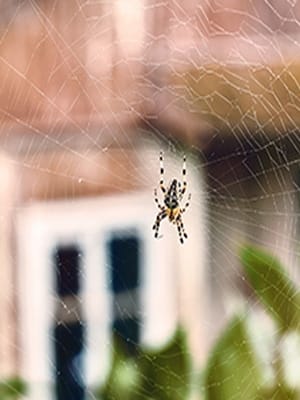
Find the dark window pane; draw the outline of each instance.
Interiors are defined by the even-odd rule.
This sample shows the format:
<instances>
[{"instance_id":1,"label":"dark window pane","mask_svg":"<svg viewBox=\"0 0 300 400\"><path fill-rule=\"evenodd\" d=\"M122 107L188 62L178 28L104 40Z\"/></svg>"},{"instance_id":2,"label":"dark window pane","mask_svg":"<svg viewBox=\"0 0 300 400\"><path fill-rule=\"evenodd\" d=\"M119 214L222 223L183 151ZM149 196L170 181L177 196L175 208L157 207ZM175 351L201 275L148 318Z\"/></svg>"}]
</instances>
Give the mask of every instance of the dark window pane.
<instances>
[{"instance_id":1,"label":"dark window pane","mask_svg":"<svg viewBox=\"0 0 300 400\"><path fill-rule=\"evenodd\" d=\"M139 312L140 308L138 290L139 278L141 259L140 255L141 249L141 242L137 236L119 237L116 234L108 243L108 253L109 259L111 288L113 293L113 330L116 335L123 340L129 355L135 355L140 336L140 323Z\"/></svg>"},{"instance_id":2,"label":"dark window pane","mask_svg":"<svg viewBox=\"0 0 300 400\"><path fill-rule=\"evenodd\" d=\"M115 319L113 325L113 332L118 336L122 338L126 343L126 347L129 354L136 354L136 347L139 343L140 337L140 331L139 327L140 323L139 319L135 317L136 318L120 319Z\"/></svg>"},{"instance_id":3,"label":"dark window pane","mask_svg":"<svg viewBox=\"0 0 300 400\"><path fill-rule=\"evenodd\" d=\"M55 380L56 400L84 400L85 396L85 389L83 375L83 364L82 355L84 339L84 327L79 322L71 324L63 325L57 325L54 330L54 346L56 373Z\"/></svg>"},{"instance_id":4,"label":"dark window pane","mask_svg":"<svg viewBox=\"0 0 300 400\"><path fill-rule=\"evenodd\" d=\"M74 295L78 294L80 288L79 285L80 259L80 255L81 253L79 247L75 245L70 245L68 246L59 246L54 253L54 259L56 275L56 293L61 297L69 295Z\"/></svg>"},{"instance_id":5,"label":"dark window pane","mask_svg":"<svg viewBox=\"0 0 300 400\"><path fill-rule=\"evenodd\" d=\"M139 239L135 236L124 238L120 238L116 237L111 239L108 244L111 270L111 284L113 292L116 293L133 289L138 286L139 272Z\"/></svg>"}]
</instances>

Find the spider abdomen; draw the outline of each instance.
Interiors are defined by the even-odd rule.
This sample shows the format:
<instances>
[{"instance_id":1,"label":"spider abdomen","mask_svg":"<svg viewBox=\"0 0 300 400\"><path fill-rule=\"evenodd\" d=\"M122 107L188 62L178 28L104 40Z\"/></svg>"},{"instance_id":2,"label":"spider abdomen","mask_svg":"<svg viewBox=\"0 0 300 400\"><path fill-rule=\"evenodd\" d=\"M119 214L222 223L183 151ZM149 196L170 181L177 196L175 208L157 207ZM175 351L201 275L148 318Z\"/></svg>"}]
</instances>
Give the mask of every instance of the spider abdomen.
<instances>
[{"instance_id":1,"label":"spider abdomen","mask_svg":"<svg viewBox=\"0 0 300 400\"><path fill-rule=\"evenodd\" d=\"M172 196L166 196L165 200L164 201L165 204L168 209L176 209L179 205L177 198L178 197Z\"/></svg>"},{"instance_id":2,"label":"spider abdomen","mask_svg":"<svg viewBox=\"0 0 300 400\"><path fill-rule=\"evenodd\" d=\"M165 196L164 202L167 208L171 209L175 209L179 206L178 195L178 183L176 179L172 179L174 180L172 181L166 195Z\"/></svg>"},{"instance_id":3,"label":"spider abdomen","mask_svg":"<svg viewBox=\"0 0 300 400\"><path fill-rule=\"evenodd\" d=\"M178 216L180 213L180 208L178 207L176 208L168 208L167 210L167 214L169 218L170 221L174 223L176 222L177 215Z\"/></svg>"}]
</instances>

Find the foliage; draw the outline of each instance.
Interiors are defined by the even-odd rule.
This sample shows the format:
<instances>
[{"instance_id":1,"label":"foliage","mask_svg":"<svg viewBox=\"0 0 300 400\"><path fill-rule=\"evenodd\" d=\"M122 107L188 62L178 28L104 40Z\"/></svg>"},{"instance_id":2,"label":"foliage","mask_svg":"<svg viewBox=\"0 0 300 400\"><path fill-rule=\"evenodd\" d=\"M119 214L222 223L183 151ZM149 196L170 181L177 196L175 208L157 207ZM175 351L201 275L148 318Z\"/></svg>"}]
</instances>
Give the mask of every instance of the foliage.
<instances>
[{"instance_id":1,"label":"foliage","mask_svg":"<svg viewBox=\"0 0 300 400\"><path fill-rule=\"evenodd\" d=\"M162 348L158 350L153 350L137 348L135 354L128 354L126 343L119 337L115 336L114 341L114 351L112 367L108 378L104 386L98 390L96 394L99 399L104 400L148 400L152 399L159 400L180 400L186 398L188 388L189 372L190 367L189 362L185 336L182 330L178 329L176 333L170 342Z\"/></svg>"},{"instance_id":2,"label":"foliage","mask_svg":"<svg viewBox=\"0 0 300 400\"><path fill-rule=\"evenodd\" d=\"M14 400L18 399L23 395L26 393L26 386L24 382L19 378L15 377L0 382L0 400Z\"/></svg>"},{"instance_id":3,"label":"foliage","mask_svg":"<svg viewBox=\"0 0 300 400\"><path fill-rule=\"evenodd\" d=\"M300 322L300 297L298 288L289 276L287 271L276 258L261 249L250 246L244 246L240 253L240 260L248 281L251 285L255 295L273 321L276 327L275 333L276 341L271 356L272 361L269 366L272 370L273 379L266 381L261 360L253 345L248 328L248 320L247 315L237 315L231 319L218 339L210 353L206 367L202 373L201 388L200 394L207 400L296 400L300 399L299 389L290 387L286 379L280 343L291 332L299 332ZM113 361L110 373L105 385L99 390L97 395L100 400L187 400L191 383L191 372L185 336L183 330L179 329L171 341L162 349L155 351L137 348L134 355L129 355L126 347L126 343L119 338L115 338Z\"/></svg>"},{"instance_id":4,"label":"foliage","mask_svg":"<svg viewBox=\"0 0 300 400\"><path fill-rule=\"evenodd\" d=\"M126 343L118 336L116 334L113 340L113 357L111 369L108 377L104 386L99 388L95 393L96 397L102 400L115 400L119 399L130 400L138 400L142 398L139 393L139 389L141 382L141 375L140 370L137 364L137 360L128 354Z\"/></svg>"},{"instance_id":5,"label":"foliage","mask_svg":"<svg viewBox=\"0 0 300 400\"><path fill-rule=\"evenodd\" d=\"M207 399L214 400L241 399L246 400L250 400L254 399L261 384L261 377L259 364L248 337L244 319L240 317L234 317L230 322L217 342L211 354L209 359L204 381L206 395Z\"/></svg>"},{"instance_id":6,"label":"foliage","mask_svg":"<svg viewBox=\"0 0 300 400\"><path fill-rule=\"evenodd\" d=\"M188 392L190 375L190 366L185 336L182 330L178 329L176 333L172 339L165 347L158 351L142 350L140 364L143 377L143 383L142 385L144 394L150 396L150 398L162 400L181 400L185 398Z\"/></svg>"},{"instance_id":7,"label":"foliage","mask_svg":"<svg viewBox=\"0 0 300 400\"><path fill-rule=\"evenodd\" d=\"M254 289L257 295L266 308L271 317L277 322L278 328L287 331L300 328L300 305L299 292L295 285L289 277L286 270L282 267L277 259L261 250L248 245L241 250L241 260L248 278Z\"/></svg>"},{"instance_id":8,"label":"foliage","mask_svg":"<svg viewBox=\"0 0 300 400\"><path fill-rule=\"evenodd\" d=\"M260 362L252 345L247 332L246 316L233 318L227 326L211 352L206 371L204 382L204 390L207 400L231 400L235 399L272 400L296 400L300 398L297 389L289 387L285 379L283 362L279 344L288 331L299 331L300 321L300 313L299 290L276 258L262 250L251 246L244 246L240 253L240 260L249 282L252 286L257 297L277 326L276 331L276 342L273 351L273 360L272 364L274 379L272 383L263 382Z\"/></svg>"}]
</instances>

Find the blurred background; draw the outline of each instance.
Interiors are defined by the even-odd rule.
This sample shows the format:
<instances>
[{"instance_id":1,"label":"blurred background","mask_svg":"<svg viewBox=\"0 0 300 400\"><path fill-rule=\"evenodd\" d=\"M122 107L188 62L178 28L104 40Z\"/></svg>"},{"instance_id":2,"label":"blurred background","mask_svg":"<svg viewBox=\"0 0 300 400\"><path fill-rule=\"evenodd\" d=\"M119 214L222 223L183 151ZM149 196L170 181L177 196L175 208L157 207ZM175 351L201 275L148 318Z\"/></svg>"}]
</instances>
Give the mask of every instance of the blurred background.
<instances>
[{"instance_id":1,"label":"blurred background","mask_svg":"<svg viewBox=\"0 0 300 400\"><path fill-rule=\"evenodd\" d=\"M300 26L300 2L296 0L106 0L55 0L0 1L0 260L1 287L0 296L0 399L23 398L32 400L143 399L167 400L172 399L298 399L300 346L297 332L300 320L298 249L299 222ZM182 180L183 154L187 157L187 194L192 193L191 205L182 217L189 239L181 246L176 228L164 219L158 240L154 238L152 227L159 210L154 201L154 188L159 188L160 173L159 152L164 151L165 185L175 178Z\"/></svg>"}]
</instances>

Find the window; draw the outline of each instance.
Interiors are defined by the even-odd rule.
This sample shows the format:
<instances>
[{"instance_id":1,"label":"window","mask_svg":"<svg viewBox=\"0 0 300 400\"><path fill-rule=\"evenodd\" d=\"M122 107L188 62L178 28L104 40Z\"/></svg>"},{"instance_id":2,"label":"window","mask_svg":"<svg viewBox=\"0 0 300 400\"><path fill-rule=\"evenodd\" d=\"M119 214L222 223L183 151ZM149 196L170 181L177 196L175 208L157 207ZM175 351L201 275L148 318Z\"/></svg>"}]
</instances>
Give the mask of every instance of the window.
<instances>
[{"instance_id":1,"label":"window","mask_svg":"<svg viewBox=\"0 0 300 400\"><path fill-rule=\"evenodd\" d=\"M138 236L133 234L129 236L124 236L114 233L108 242L107 247L109 260L111 289L113 296L113 329L114 333L120 336L126 345L129 354L134 355L136 347L140 340L140 320L139 313L140 309L139 294L139 284L141 257L140 258L141 242Z\"/></svg>"},{"instance_id":2,"label":"window","mask_svg":"<svg viewBox=\"0 0 300 400\"><path fill-rule=\"evenodd\" d=\"M94 199L35 204L21 211L18 221L18 244L20 264L18 280L22 294L19 304L20 336L22 347L20 370L28 385L27 397L31 400L88 400L90 389L104 383L111 366L111 349L112 329L122 338L131 355L136 355L136 345L142 342L150 345L162 343L174 330L176 319L176 297L171 290L173 286L174 265L170 262L169 252L160 250L162 243L153 240L152 232L149 228L153 222L153 208L152 197L147 194L107 197ZM169 235L165 235L163 248L168 247Z\"/></svg>"},{"instance_id":3,"label":"window","mask_svg":"<svg viewBox=\"0 0 300 400\"><path fill-rule=\"evenodd\" d=\"M56 396L57 400L83 400L85 395L85 391L83 375L83 365L82 354L84 346L84 327L81 320L82 316L80 300L80 271L81 251L78 245L70 245L66 246L58 246L55 251L53 256L56 279L55 285L58 301L56 311L56 319L54 329L54 337L55 381Z\"/></svg>"},{"instance_id":4,"label":"window","mask_svg":"<svg viewBox=\"0 0 300 400\"><path fill-rule=\"evenodd\" d=\"M59 297L63 297L69 295L78 295L80 288L79 274L80 262L80 250L78 246L74 245L68 245L70 246L58 247L54 254L55 265L56 279L56 293Z\"/></svg>"}]
</instances>

